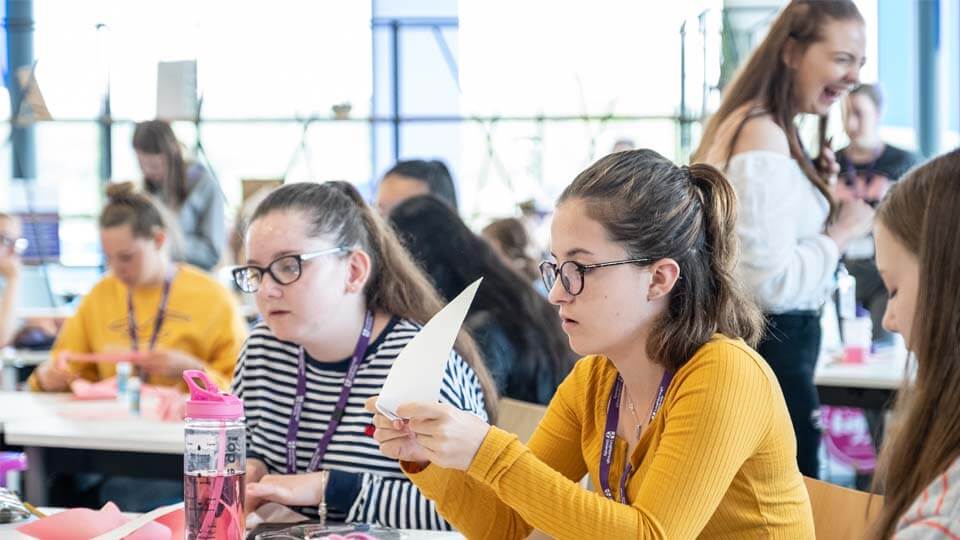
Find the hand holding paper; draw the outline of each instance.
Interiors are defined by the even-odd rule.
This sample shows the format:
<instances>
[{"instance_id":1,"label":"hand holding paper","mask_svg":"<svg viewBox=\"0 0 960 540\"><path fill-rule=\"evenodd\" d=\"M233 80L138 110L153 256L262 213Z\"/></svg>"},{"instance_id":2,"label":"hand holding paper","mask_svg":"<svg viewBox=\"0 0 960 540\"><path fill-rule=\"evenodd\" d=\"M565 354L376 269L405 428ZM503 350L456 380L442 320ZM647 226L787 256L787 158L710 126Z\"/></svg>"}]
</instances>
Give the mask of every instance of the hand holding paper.
<instances>
[{"instance_id":1,"label":"hand holding paper","mask_svg":"<svg viewBox=\"0 0 960 540\"><path fill-rule=\"evenodd\" d=\"M403 404L397 409L397 414L410 420L391 420L377 412L374 417L375 430L374 435L383 454L394 459L417 464L422 468L430 462L449 469L467 470L475 457L490 428L484 420L472 413L458 409L449 404L416 402ZM369 400L366 408L371 409L372 404Z\"/></svg>"},{"instance_id":2,"label":"hand holding paper","mask_svg":"<svg viewBox=\"0 0 960 540\"><path fill-rule=\"evenodd\" d=\"M390 419L397 420L402 419L397 413L398 406L414 402L436 403L439 399L442 382L447 362L457 336L481 282L482 277L470 285L430 320L409 342L396 359L385 381L376 405L378 410Z\"/></svg>"}]
</instances>

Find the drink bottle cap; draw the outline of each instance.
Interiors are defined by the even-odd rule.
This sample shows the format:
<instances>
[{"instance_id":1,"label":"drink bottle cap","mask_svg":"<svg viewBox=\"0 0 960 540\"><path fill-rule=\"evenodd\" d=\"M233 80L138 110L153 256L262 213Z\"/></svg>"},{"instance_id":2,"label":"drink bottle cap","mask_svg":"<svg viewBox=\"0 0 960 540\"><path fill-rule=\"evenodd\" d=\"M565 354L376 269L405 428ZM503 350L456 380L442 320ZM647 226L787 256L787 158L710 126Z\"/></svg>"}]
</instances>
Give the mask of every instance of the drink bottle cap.
<instances>
[{"instance_id":1,"label":"drink bottle cap","mask_svg":"<svg viewBox=\"0 0 960 540\"><path fill-rule=\"evenodd\" d=\"M197 370L188 370L183 373L183 377L190 391L190 397L186 404L186 417L194 419L229 420L241 419L244 415L243 401L231 394L220 392L215 383L211 381L203 371ZM203 383L203 388L197 384L198 380Z\"/></svg>"}]
</instances>

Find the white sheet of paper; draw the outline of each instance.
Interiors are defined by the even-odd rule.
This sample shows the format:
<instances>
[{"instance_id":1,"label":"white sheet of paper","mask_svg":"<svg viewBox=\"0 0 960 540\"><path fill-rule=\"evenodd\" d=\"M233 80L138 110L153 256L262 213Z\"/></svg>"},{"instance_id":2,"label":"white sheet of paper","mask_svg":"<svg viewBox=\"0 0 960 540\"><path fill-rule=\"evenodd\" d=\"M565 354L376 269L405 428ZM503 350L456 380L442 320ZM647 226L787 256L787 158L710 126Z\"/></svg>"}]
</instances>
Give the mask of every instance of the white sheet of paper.
<instances>
[{"instance_id":1,"label":"white sheet of paper","mask_svg":"<svg viewBox=\"0 0 960 540\"><path fill-rule=\"evenodd\" d=\"M441 386L448 359L456 338L482 280L481 277L465 289L432 318L426 324L413 338L398 355L385 381L377 402L377 409L386 416L394 420L402 419L394 412L400 405L412 402L425 402L434 403L439 401Z\"/></svg>"}]
</instances>

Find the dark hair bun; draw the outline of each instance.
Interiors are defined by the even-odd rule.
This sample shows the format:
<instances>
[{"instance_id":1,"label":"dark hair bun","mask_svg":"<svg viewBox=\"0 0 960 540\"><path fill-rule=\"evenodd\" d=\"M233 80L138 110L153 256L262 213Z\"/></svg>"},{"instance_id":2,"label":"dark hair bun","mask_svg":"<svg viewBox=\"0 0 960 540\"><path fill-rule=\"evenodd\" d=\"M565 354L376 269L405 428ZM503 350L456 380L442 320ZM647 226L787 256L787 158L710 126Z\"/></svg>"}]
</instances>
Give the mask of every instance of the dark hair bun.
<instances>
[{"instance_id":1,"label":"dark hair bun","mask_svg":"<svg viewBox=\"0 0 960 540\"><path fill-rule=\"evenodd\" d=\"M116 183L109 183L106 189L106 196L110 203L127 201L136 194L136 190L135 185L131 182L120 182Z\"/></svg>"}]
</instances>

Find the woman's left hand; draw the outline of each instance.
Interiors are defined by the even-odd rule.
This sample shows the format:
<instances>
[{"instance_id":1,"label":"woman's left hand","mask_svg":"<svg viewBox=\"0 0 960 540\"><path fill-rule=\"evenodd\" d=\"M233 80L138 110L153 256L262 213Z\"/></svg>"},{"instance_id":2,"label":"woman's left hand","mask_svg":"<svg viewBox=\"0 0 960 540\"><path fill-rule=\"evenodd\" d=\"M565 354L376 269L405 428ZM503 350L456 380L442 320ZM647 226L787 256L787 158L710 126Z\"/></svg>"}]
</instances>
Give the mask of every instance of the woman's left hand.
<instances>
[{"instance_id":1,"label":"woman's left hand","mask_svg":"<svg viewBox=\"0 0 960 540\"><path fill-rule=\"evenodd\" d=\"M472 413L460 410L448 404L434 403L410 403L399 406L396 413L407 420L408 426L415 436L417 441L425 450L430 462L442 467L464 471L468 469L491 427L480 418Z\"/></svg>"},{"instance_id":2,"label":"woman's left hand","mask_svg":"<svg viewBox=\"0 0 960 540\"><path fill-rule=\"evenodd\" d=\"M265 502L275 502L289 506L316 506L323 500L325 487L322 477L324 472L309 473L288 475L265 475L258 481L246 485L247 508L251 512Z\"/></svg>"}]
</instances>

